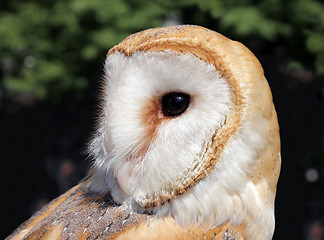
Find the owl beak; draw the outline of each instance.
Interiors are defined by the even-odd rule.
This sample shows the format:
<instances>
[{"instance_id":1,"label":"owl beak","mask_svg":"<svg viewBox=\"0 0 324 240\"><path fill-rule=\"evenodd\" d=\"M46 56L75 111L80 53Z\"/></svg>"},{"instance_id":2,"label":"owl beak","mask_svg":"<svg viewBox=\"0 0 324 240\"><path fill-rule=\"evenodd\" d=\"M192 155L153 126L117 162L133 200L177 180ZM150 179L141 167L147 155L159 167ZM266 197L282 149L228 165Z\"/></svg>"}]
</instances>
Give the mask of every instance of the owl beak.
<instances>
[{"instance_id":1,"label":"owl beak","mask_svg":"<svg viewBox=\"0 0 324 240\"><path fill-rule=\"evenodd\" d=\"M130 162L126 162L126 163L121 166L121 167L117 169L116 174L116 178L119 185L121 189L125 194L129 195L133 194L132 193L129 187L129 182L133 169Z\"/></svg>"}]
</instances>

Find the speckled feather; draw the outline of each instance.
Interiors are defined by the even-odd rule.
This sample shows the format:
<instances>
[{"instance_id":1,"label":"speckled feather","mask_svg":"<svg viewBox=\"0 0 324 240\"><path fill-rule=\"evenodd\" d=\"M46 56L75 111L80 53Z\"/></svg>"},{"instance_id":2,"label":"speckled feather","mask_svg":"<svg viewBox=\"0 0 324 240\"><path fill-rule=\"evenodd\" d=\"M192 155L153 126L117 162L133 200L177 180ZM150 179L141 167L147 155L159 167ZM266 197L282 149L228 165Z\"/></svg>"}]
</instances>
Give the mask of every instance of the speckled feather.
<instances>
[{"instance_id":1,"label":"speckled feather","mask_svg":"<svg viewBox=\"0 0 324 240\"><path fill-rule=\"evenodd\" d=\"M127 208L115 204L109 195L97 196L88 195L84 190L85 186L84 182L76 186L58 198L52 201L28 220L19 226L6 240L24 239L29 240L37 239L41 240L54 239L123 239L203 239L236 240L243 239L242 234L242 226L233 227L227 223L217 228L206 229L193 226L189 228L185 228L175 223L174 219L170 217L162 219L160 219L153 215L139 214L131 211Z\"/></svg>"},{"instance_id":2,"label":"speckled feather","mask_svg":"<svg viewBox=\"0 0 324 240\"><path fill-rule=\"evenodd\" d=\"M115 234L128 227L136 224L143 220L144 216L131 212L126 208L116 205L109 196L91 196L85 193L84 188L84 183L81 183L47 205L19 227L8 239L46 239L49 234L57 233L57 239L91 239L110 238Z\"/></svg>"}]
</instances>

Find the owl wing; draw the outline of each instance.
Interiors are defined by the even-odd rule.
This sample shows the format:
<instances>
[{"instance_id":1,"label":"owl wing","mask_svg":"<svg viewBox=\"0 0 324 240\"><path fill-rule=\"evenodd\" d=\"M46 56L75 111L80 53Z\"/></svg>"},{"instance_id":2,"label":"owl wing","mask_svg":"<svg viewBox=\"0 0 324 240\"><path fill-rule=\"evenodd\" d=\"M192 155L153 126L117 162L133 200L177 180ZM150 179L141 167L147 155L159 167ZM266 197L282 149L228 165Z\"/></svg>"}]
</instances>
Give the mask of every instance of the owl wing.
<instances>
[{"instance_id":1,"label":"owl wing","mask_svg":"<svg viewBox=\"0 0 324 240\"><path fill-rule=\"evenodd\" d=\"M116 205L109 196L91 196L85 192L85 182L82 182L59 197L48 204L42 209L16 229L7 239L93 239L97 239L102 237L106 239L112 238L115 234L131 226L133 226L143 220L144 216L130 211L126 208Z\"/></svg>"},{"instance_id":2,"label":"owl wing","mask_svg":"<svg viewBox=\"0 0 324 240\"><path fill-rule=\"evenodd\" d=\"M126 207L116 205L110 196L106 195L100 196L92 196L86 193L84 181L51 202L25 222L18 227L6 240L27 239L25 240L36 239L40 240L47 239L148 239L166 239L170 240L175 239L243 239L243 230L242 226L233 227L226 223L222 226L209 229L198 227L185 228L178 225L172 217L158 218L153 215L141 214L133 212Z\"/></svg>"}]
</instances>

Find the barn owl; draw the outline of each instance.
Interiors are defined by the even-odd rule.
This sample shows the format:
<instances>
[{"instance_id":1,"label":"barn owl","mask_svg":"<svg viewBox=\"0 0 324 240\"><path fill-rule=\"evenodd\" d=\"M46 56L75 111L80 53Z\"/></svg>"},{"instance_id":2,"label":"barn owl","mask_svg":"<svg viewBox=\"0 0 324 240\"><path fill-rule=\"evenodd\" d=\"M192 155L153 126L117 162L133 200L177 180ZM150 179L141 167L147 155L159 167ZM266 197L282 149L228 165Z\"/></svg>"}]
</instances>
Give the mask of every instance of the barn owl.
<instances>
[{"instance_id":1,"label":"barn owl","mask_svg":"<svg viewBox=\"0 0 324 240\"><path fill-rule=\"evenodd\" d=\"M255 56L240 43L230 40L218 33L198 26L176 26L172 27L150 29L131 35L110 50L107 55L102 91L101 109L97 128L88 150L94 160L89 176L79 184L47 205L10 235L8 239L247 239L271 239L274 231L274 202L281 161L279 130L271 93L262 68Z\"/></svg>"}]
</instances>

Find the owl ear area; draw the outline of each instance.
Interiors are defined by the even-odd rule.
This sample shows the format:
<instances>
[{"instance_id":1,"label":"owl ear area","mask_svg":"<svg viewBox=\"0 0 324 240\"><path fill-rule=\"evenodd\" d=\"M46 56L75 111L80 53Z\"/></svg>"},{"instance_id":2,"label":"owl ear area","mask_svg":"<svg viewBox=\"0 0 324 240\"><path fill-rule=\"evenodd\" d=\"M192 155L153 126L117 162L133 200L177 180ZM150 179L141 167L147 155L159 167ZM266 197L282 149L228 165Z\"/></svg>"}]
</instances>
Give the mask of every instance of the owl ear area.
<instances>
[{"instance_id":1,"label":"owl ear area","mask_svg":"<svg viewBox=\"0 0 324 240\"><path fill-rule=\"evenodd\" d=\"M167 117L177 117L184 113L190 106L191 104L191 97L189 94L181 92L174 91L172 92L167 93L161 97L161 106L163 115Z\"/></svg>"}]
</instances>

